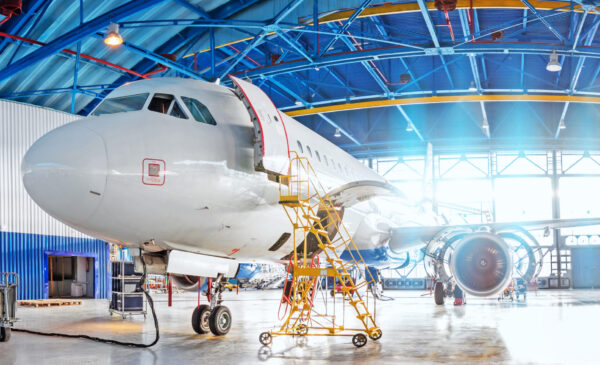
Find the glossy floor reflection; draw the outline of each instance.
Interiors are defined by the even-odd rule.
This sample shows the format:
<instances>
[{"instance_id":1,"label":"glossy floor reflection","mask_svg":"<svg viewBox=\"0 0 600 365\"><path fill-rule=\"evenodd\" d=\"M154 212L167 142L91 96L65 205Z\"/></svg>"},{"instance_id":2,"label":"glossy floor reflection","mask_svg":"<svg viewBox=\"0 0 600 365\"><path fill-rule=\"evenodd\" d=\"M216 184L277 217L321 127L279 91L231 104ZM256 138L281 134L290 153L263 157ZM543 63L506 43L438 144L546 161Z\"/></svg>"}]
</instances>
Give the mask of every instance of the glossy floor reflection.
<instances>
[{"instance_id":1,"label":"glossy floor reflection","mask_svg":"<svg viewBox=\"0 0 600 365\"><path fill-rule=\"evenodd\" d=\"M483 299L470 298L465 307L435 306L432 298L416 291L387 291L394 300L378 303L378 319L384 335L378 342L369 341L365 347L358 349L352 346L349 337L324 338L320 337L299 338L277 337L269 348L261 346L258 341L259 332L272 328L276 321L280 291L226 293L226 299L234 318L233 330L225 337L195 335L191 328L190 317L197 300L194 294L177 294L173 307L167 308L166 295L154 294L160 325L160 343L151 349L136 349L79 340L14 333L10 342L0 344L0 364L185 364L190 363L215 364L247 364L252 363L275 364L299 363L303 364L333 362L377 364L406 363L444 363L571 364L599 364L600 354L597 331L600 315L600 291L540 291L537 295L530 292L526 303L499 303L495 298ZM88 300L80 307L18 308L18 315L22 320L16 326L30 329L105 337L128 341L152 342L154 333L151 317L144 321L142 317L123 319L108 316L108 302L103 300Z\"/></svg>"}]
</instances>

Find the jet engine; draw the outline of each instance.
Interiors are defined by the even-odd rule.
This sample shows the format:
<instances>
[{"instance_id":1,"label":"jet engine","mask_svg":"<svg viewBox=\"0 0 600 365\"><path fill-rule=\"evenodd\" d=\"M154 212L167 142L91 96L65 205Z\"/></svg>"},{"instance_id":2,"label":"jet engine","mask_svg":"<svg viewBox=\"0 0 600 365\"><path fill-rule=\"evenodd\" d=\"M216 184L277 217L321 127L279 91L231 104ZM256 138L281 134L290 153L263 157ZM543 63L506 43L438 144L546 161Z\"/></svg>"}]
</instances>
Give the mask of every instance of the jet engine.
<instances>
[{"instance_id":1,"label":"jet engine","mask_svg":"<svg viewBox=\"0 0 600 365\"><path fill-rule=\"evenodd\" d=\"M513 260L511 248L503 238L499 235L487 232L476 232L464 235L456 244L450 259L450 266L452 274L457 284L465 291L476 296L487 296L495 294L506 288L512 278Z\"/></svg>"}]
</instances>

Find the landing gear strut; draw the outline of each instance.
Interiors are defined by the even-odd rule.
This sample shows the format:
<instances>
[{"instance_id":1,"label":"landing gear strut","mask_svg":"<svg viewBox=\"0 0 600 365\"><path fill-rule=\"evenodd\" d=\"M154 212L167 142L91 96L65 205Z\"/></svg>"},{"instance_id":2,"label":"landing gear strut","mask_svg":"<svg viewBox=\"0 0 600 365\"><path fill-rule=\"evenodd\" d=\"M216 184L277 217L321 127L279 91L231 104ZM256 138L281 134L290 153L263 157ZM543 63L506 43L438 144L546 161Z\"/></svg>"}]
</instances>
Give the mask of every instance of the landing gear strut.
<instances>
[{"instance_id":1,"label":"landing gear strut","mask_svg":"<svg viewBox=\"0 0 600 365\"><path fill-rule=\"evenodd\" d=\"M192 317L192 326L195 332L199 334L204 334L211 332L215 335L219 336L227 334L231 328L232 322L232 316L230 311L226 306L220 305L223 301L222 296L223 291L226 290L225 284L227 283L223 275L219 275L212 284L210 278L206 295L211 305L202 304L195 308Z\"/></svg>"}]
</instances>

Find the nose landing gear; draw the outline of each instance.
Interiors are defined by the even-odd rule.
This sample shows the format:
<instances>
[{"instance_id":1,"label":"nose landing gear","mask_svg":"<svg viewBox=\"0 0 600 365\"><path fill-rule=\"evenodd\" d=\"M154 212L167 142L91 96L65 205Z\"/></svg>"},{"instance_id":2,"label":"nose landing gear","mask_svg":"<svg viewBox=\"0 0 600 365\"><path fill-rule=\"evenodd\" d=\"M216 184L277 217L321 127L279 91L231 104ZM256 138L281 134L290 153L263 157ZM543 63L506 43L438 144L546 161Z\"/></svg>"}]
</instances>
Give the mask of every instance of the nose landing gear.
<instances>
[{"instance_id":1,"label":"nose landing gear","mask_svg":"<svg viewBox=\"0 0 600 365\"><path fill-rule=\"evenodd\" d=\"M230 311L226 306L220 305L223 301L222 294L226 287L227 282L223 276L219 275L215 281L214 285L209 278L206 295L210 305L203 304L196 307L192 315L192 327L197 334L205 334L211 332L217 336L221 336L227 334L231 328L232 322L232 316Z\"/></svg>"}]
</instances>

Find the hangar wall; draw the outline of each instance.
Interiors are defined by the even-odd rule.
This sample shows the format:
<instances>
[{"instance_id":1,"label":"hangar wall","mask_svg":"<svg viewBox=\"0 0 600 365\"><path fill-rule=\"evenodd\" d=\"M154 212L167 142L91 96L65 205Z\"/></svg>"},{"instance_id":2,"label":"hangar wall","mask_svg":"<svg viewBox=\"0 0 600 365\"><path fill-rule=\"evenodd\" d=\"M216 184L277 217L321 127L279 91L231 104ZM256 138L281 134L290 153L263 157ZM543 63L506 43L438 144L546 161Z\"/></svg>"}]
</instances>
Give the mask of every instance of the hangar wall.
<instances>
[{"instance_id":1,"label":"hangar wall","mask_svg":"<svg viewBox=\"0 0 600 365\"><path fill-rule=\"evenodd\" d=\"M110 268L109 245L105 242L88 237L65 225L51 217L38 207L28 195L22 183L20 167L23 156L33 142L49 131L79 118L79 116L27 104L12 102L0 101L0 272L17 272L21 278L18 293L18 299L36 299L48 297L48 255L61 255L94 257L95 275L94 298L108 298Z\"/></svg>"}]
</instances>

